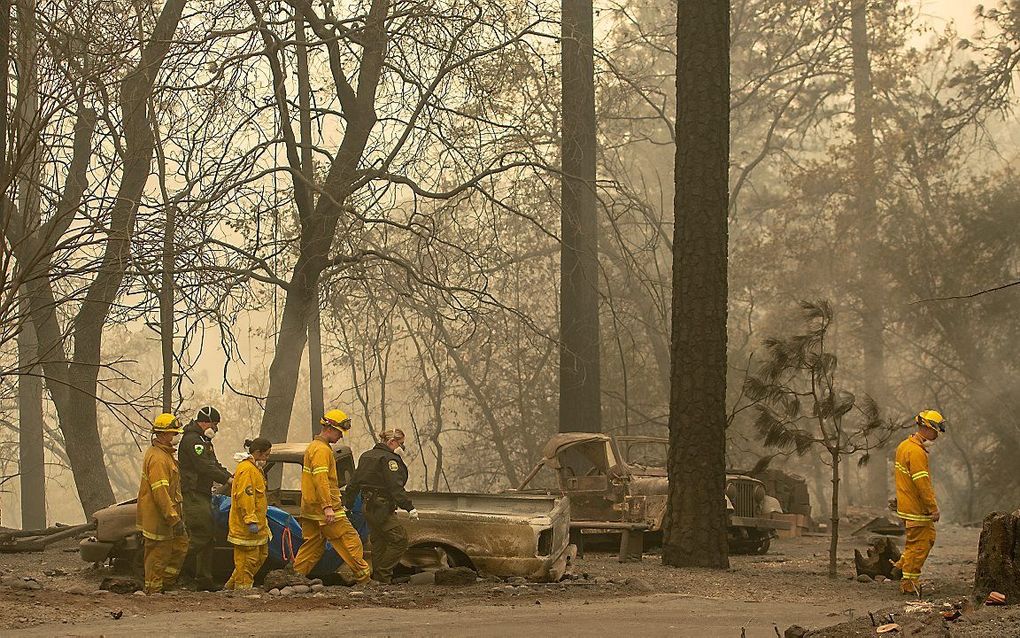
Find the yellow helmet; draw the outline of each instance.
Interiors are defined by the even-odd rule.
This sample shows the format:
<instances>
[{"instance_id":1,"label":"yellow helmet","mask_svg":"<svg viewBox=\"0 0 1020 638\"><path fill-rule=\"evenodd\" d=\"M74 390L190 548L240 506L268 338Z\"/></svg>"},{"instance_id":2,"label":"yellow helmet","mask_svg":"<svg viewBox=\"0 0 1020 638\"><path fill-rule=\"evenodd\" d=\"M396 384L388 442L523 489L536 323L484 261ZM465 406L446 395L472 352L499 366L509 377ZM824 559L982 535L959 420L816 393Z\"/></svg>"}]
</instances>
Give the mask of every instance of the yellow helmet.
<instances>
[{"instance_id":1,"label":"yellow helmet","mask_svg":"<svg viewBox=\"0 0 1020 638\"><path fill-rule=\"evenodd\" d=\"M946 420L940 412L933 410L926 410L921 412L915 417L915 421L918 426L925 426L936 430L941 433L945 433L947 424Z\"/></svg>"},{"instance_id":2,"label":"yellow helmet","mask_svg":"<svg viewBox=\"0 0 1020 638\"><path fill-rule=\"evenodd\" d=\"M162 413L155 418L152 425L152 433L159 433L167 432L171 433L180 433L184 430L180 422L177 417L169 413Z\"/></svg>"},{"instance_id":3,"label":"yellow helmet","mask_svg":"<svg viewBox=\"0 0 1020 638\"><path fill-rule=\"evenodd\" d=\"M331 427L338 430L342 433L349 431L351 428L351 419L342 411L338 409L333 409L328 411L320 420L320 425Z\"/></svg>"}]
</instances>

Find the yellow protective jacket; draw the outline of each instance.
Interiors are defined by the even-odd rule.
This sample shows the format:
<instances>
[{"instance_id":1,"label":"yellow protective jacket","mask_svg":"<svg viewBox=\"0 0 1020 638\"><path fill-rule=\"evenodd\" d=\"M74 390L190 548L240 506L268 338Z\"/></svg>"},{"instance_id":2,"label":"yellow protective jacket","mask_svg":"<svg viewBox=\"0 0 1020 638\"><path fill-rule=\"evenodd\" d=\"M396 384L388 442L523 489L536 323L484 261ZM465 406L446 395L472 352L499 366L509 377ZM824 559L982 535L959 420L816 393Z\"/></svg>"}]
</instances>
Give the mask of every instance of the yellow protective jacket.
<instances>
[{"instance_id":1,"label":"yellow protective jacket","mask_svg":"<svg viewBox=\"0 0 1020 638\"><path fill-rule=\"evenodd\" d=\"M928 452L922 444L916 439L916 435L912 435L899 444L896 450L894 476L896 488L897 516L904 520L906 527L913 527L933 524L932 513L939 511L929 471Z\"/></svg>"},{"instance_id":2,"label":"yellow protective jacket","mask_svg":"<svg viewBox=\"0 0 1020 638\"><path fill-rule=\"evenodd\" d=\"M269 541L270 535L267 518L266 482L263 472L255 463L253 459L249 457L240 462L234 474L231 491L231 507L229 516L227 541L231 544L245 546L257 546L265 544ZM253 535L248 530L248 523L256 523L259 531Z\"/></svg>"},{"instance_id":3,"label":"yellow protective jacket","mask_svg":"<svg viewBox=\"0 0 1020 638\"><path fill-rule=\"evenodd\" d=\"M141 473L141 479L137 502L137 524L144 537L154 540L167 540L173 538L172 528L182 519L182 496L179 470L173 447L154 443L144 455Z\"/></svg>"},{"instance_id":4,"label":"yellow protective jacket","mask_svg":"<svg viewBox=\"0 0 1020 638\"><path fill-rule=\"evenodd\" d=\"M332 506L337 517L345 516L341 503L334 453L329 444L317 437L310 444L304 453L301 482L301 517L320 521L325 520L324 509Z\"/></svg>"}]
</instances>

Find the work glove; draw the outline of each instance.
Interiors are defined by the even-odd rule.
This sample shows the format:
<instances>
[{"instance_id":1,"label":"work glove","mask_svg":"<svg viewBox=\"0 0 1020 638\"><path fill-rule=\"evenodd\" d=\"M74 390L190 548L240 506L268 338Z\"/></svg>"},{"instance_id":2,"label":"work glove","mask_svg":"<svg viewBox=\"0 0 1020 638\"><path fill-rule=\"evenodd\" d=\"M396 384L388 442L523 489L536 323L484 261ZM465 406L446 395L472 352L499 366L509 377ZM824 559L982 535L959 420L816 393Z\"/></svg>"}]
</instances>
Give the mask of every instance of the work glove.
<instances>
[{"instance_id":1,"label":"work glove","mask_svg":"<svg viewBox=\"0 0 1020 638\"><path fill-rule=\"evenodd\" d=\"M173 536L187 536L187 529L185 524L183 520L179 520L173 527Z\"/></svg>"},{"instance_id":2,"label":"work glove","mask_svg":"<svg viewBox=\"0 0 1020 638\"><path fill-rule=\"evenodd\" d=\"M415 521L419 520L419 514L417 510L415 509L411 509L408 513L410 519Z\"/></svg>"},{"instance_id":3,"label":"work glove","mask_svg":"<svg viewBox=\"0 0 1020 638\"><path fill-rule=\"evenodd\" d=\"M248 531L251 535L255 535L259 532L259 528L258 524L253 522L254 523L248 523L247 526Z\"/></svg>"}]
</instances>

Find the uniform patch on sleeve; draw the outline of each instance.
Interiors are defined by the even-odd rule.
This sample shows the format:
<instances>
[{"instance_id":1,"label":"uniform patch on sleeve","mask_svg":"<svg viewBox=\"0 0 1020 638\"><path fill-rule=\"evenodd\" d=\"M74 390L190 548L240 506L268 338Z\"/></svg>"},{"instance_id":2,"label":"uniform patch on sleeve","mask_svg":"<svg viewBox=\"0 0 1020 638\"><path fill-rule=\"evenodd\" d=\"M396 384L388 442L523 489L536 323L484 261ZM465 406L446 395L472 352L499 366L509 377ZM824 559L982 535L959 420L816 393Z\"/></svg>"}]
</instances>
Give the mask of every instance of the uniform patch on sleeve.
<instances>
[{"instance_id":1,"label":"uniform patch on sleeve","mask_svg":"<svg viewBox=\"0 0 1020 638\"><path fill-rule=\"evenodd\" d=\"M194 446L194 450L197 456L198 455L202 455L206 447L202 444L197 444L195 445Z\"/></svg>"},{"instance_id":2,"label":"uniform patch on sleeve","mask_svg":"<svg viewBox=\"0 0 1020 638\"><path fill-rule=\"evenodd\" d=\"M397 462L394 460L390 460L388 463L388 467L390 471L395 472L399 471L399 466Z\"/></svg>"},{"instance_id":3,"label":"uniform patch on sleeve","mask_svg":"<svg viewBox=\"0 0 1020 638\"><path fill-rule=\"evenodd\" d=\"M254 492L253 487L249 485L250 486L246 486L244 492L249 496L253 496Z\"/></svg>"}]
</instances>

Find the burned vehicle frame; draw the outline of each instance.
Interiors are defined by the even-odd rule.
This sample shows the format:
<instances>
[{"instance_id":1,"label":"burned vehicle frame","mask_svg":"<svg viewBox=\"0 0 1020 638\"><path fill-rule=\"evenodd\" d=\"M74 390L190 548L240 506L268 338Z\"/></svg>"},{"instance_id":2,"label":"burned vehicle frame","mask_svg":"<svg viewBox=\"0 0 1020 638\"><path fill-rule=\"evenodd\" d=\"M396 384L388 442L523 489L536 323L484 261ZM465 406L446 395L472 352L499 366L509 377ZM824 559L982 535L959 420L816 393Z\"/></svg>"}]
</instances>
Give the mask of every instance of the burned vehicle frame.
<instances>
[{"instance_id":1,"label":"burned vehicle frame","mask_svg":"<svg viewBox=\"0 0 1020 638\"><path fill-rule=\"evenodd\" d=\"M402 511L397 516L408 534L409 548L400 561L405 573L436 568L463 566L499 576L520 576L539 581L558 581L569 569L576 550L569 542L570 502L562 496L409 492L419 512L419 521L412 520ZM97 564L109 562L122 571L141 573L142 538L136 526L136 502L132 499L94 513L95 535L80 542L79 553L84 561ZM274 471L295 480L299 474L306 444L274 444L266 470L272 479ZM225 580L233 568L232 546L226 541L226 529L216 530L213 572L218 579ZM267 494L268 503L296 517L300 509L300 490L271 487ZM350 448L342 446L335 451L340 482L344 484L353 476L354 462ZM283 565L271 557L259 575ZM366 546L366 555L370 557L370 546Z\"/></svg>"},{"instance_id":2,"label":"burned vehicle frame","mask_svg":"<svg viewBox=\"0 0 1020 638\"><path fill-rule=\"evenodd\" d=\"M564 433L552 437L543 448L543 458L520 484L516 493L558 493L570 497L573 529L578 532L622 532L626 541L628 534L639 533L642 544L660 542L668 496L666 465L667 438L636 436L613 437L605 434L581 433ZM766 553L777 530L790 528L788 522L769 518L770 514L783 512L777 500L767 495L762 482L749 476L728 473L724 497L728 515L727 535L731 553ZM621 546L621 560L627 550Z\"/></svg>"}]
</instances>

